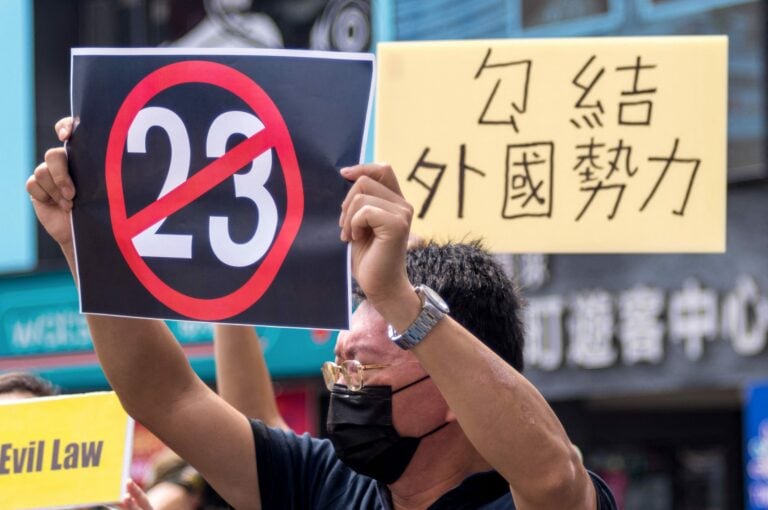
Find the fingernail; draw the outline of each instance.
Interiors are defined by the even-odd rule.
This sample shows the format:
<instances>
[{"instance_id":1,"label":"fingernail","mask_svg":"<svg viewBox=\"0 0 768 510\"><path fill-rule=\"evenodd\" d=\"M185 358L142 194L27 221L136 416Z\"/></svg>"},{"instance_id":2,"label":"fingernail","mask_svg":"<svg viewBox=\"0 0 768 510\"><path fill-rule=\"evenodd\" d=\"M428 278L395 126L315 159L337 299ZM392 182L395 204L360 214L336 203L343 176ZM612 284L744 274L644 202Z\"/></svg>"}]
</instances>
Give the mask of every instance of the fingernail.
<instances>
[{"instance_id":1,"label":"fingernail","mask_svg":"<svg viewBox=\"0 0 768 510\"><path fill-rule=\"evenodd\" d=\"M339 227L343 226L344 218L344 213L343 211L340 215L339 220Z\"/></svg>"},{"instance_id":2,"label":"fingernail","mask_svg":"<svg viewBox=\"0 0 768 510\"><path fill-rule=\"evenodd\" d=\"M64 185L62 188L62 193L66 199L71 200L74 196L75 193L73 188L69 185Z\"/></svg>"},{"instance_id":3,"label":"fingernail","mask_svg":"<svg viewBox=\"0 0 768 510\"><path fill-rule=\"evenodd\" d=\"M63 127L58 130L60 140L62 140L66 137L67 133L67 129Z\"/></svg>"},{"instance_id":4,"label":"fingernail","mask_svg":"<svg viewBox=\"0 0 768 510\"><path fill-rule=\"evenodd\" d=\"M350 173L351 168L349 167L344 167L340 169L340 172L342 175L346 175Z\"/></svg>"},{"instance_id":5,"label":"fingernail","mask_svg":"<svg viewBox=\"0 0 768 510\"><path fill-rule=\"evenodd\" d=\"M346 242L347 240L345 231L342 229L340 236L341 241Z\"/></svg>"}]
</instances>

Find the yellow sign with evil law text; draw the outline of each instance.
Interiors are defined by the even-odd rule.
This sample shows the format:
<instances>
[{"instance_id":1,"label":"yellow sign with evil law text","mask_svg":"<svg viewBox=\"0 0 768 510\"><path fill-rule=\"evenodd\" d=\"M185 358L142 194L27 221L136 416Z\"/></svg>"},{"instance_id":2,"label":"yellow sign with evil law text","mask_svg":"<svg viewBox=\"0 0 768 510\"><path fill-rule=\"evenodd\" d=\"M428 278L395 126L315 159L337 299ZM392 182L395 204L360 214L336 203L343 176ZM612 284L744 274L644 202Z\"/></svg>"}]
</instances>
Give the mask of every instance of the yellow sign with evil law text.
<instances>
[{"instance_id":1,"label":"yellow sign with evil law text","mask_svg":"<svg viewBox=\"0 0 768 510\"><path fill-rule=\"evenodd\" d=\"M118 502L123 493L128 474L132 448L133 420L127 415L113 391L79 395L50 397L11 401L0 403L0 510L40 508L73 507Z\"/></svg>"}]
</instances>

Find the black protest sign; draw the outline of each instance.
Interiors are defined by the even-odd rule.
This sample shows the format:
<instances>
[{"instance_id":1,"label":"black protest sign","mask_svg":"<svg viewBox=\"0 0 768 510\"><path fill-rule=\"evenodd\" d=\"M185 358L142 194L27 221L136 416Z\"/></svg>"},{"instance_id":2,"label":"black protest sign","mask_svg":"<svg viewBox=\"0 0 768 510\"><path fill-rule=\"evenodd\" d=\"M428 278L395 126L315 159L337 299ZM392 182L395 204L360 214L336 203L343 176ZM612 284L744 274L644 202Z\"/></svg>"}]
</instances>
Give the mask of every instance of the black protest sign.
<instances>
[{"instance_id":1,"label":"black protest sign","mask_svg":"<svg viewBox=\"0 0 768 510\"><path fill-rule=\"evenodd\" d=\"M350 185L339 174L339 168L361 161L372 89L373 61L371 56L312 52L239 50L236 54L215 50L73 50L72 111L77 123L69 147L70 169L77 188L73 217L81 303L83 313L329 329L348 328L350 278L347 246L339 240L338 218L341 203Z\"/></svg>"}]
</instances>

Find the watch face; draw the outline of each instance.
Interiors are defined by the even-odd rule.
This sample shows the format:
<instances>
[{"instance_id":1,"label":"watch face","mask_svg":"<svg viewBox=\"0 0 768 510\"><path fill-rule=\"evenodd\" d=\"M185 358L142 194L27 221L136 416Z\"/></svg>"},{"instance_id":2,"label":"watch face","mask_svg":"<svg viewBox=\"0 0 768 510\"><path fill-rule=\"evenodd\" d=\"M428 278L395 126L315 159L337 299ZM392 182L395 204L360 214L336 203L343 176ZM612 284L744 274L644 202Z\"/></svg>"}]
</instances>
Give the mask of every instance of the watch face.
<instances>
[{"instance_id":1,"label":"watch face","mask_svg":"<svg viewBox=\"0 0 768 510\"><path fill-rule=\"evenodd\" d=\"M419 286L427 299L437 308L444 313L449 313L449 307L441 297L434 290L424 285Z\"/></svg>"}]
</instances>

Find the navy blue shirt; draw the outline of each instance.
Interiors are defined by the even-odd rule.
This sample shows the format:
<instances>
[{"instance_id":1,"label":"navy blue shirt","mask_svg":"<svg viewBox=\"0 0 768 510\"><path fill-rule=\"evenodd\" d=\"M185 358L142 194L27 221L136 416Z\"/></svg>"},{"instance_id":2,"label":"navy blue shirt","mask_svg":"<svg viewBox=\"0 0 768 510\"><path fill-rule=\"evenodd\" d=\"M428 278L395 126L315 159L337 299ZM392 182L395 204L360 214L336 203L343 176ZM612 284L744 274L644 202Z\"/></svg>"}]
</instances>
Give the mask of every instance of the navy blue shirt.
<instances>
[{"instance_id":1,"label":"navy blue shirt","mask_svg":"<svg viewBox=\"0 0 768 510\"><path fill-rule=\"evenodd\" d=\"M358 474L339 460L329 440L313 438L307 434L299 436L293 433L267 427L260 421L252 420L260 491L263 510L310 509L350 509L391 510L393 506L390 493L386 486L368 477ZM430 506L430 510L514 510L515 506L511 496L508 483L495 471L471 475L462 484L448 492ZM599 510L617 510L611 491L600 478L590 472L596 490Z\"/></svg>"}]
</instances>

